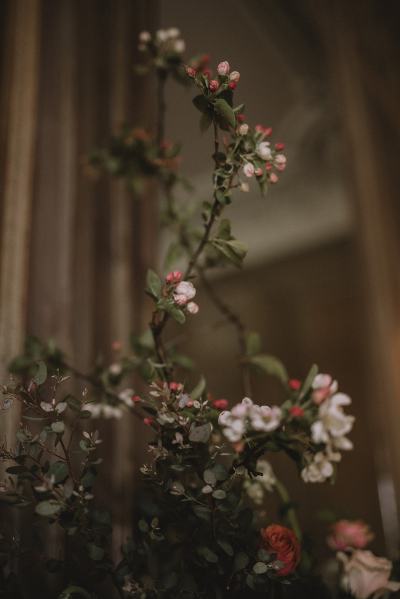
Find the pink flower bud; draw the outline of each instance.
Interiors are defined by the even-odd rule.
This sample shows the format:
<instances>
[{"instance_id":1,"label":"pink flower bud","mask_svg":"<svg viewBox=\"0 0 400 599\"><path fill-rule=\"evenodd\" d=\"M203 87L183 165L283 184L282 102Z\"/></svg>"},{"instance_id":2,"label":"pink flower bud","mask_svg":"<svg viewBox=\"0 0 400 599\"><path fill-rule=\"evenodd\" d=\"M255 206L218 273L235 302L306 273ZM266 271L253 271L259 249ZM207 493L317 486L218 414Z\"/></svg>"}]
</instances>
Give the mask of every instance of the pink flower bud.
<instances>
[{"instance_id":1,"label":"pink flower bud","mask_svg":"<svg viewBox=\"0 0 400 599\"><path fill-rule=\"evenodd\" d=\"M258 177L262 176L263 172L263 170L259 167L255 169L255 175Z\"/></svg>"},{"instance_id":2,"label":"pink flower bud","mask_svg":"<svg viewBox=\"0 0 400 599\"><path fill-rule=\"evenodd\" d=\"M272 163L268 162L266 162L266 166L265 167L267 172L271 171L272 167Z\"/></svg>"},{"instance_id":3,"label":"pink flower bud","mask_svg":"<svg viewBox=\"0 0 400 599\"><path fill-rule=\"evenodd\" d=\"M290 379L288 383L290 389L295 390L299 390L302 384L300 380L298 379Z\"/></svg>"},{"instance_id":4,"label":"pink flower bud","mask_svg":"<svg viewBox=\"0 0 400 599\"><path fill-rule=\"evenodd\" d=\"M295 418L300 418L304 416L304 412L303 408L297 405L293 406L289 409L289 411L290 415Z\"/></svg>"},{"instance_id":5,"label":"pink flower bud","mask_svg":"<svg viewBox=\"0 0 400 599\"><path fill-rule=\"evenodd\" d=\"M230 80L230 81L235 82L237 83L240 79L240 73L237 71L232 71L229 76Z\"/></svg>"},{"instance_id":6,"label":"pink flower bud","mask_svg":"<svg viewBox=\"0 0 400 599\"><path fill-rule=\"evenodd\" d=\"M153 418L150 417L146 417L143 419L143 423L148 426L151 426L153 422Z\"/></svg>"},{"instance_id":7,"label":"pink flower bud","mask_svg":"<svg viewBox=\"0 0 400 599\"><path fill-rule=\"evenodd\" d=\"M139 395L133 395L131 399L131 400L133 403L137 403L141 401L141 399Z\"/></svg>"},{"instance_id":8,"label":"pink flower bud","mask_svg":"<svg viewBox=\"0 0 400 599\"><path fill-rule=\"evenodd\" d=\"M219 86L219 82L216 80L211 80L209 83L209 88L211 92L215 92L218 88Z\"/></svg>"},{"instance_id":9,"label":"pink flower bud","mask_svg":"<svg viewBox=\"0 0 400 599\"><path fill-rule=\"evenodd\" d=\"M228 85L229 89L233 90L237 87L237 83L233 81L231 81Z\"/></svg>"},{"instance_id":10,"label":"pink flower bud","mask_svg":"<svg viewBox=\"0 0 400 599\"><path fill-rule=\"evenodd\" d=\"M224 399L217 399L212 402L213 407L217 409L218 410L226 410L228 407L228 400Z\"/></svg>"},{"instance_id":11,"label":"pink flower bud","mask_svg":"<svg viewBox=\"0 0 400 599\"><path fill-rule=\"evenodd\" d=\"M250 178L254 175L255 169L253 164L249 162L247 162L243 167L243 172L246 177Z\"/></svg>"},{"instance_id":12,"label":"pink flower bud","mask_svg":"<svg viewBox=\"0 0 400 599\"><path fill-rule=\"evenodd\" d=\"M167 282L170 283L179 283L182 279L183 275L181 271L171 271L171 272L167 274L166 279Z\"/></svg>"},{"instance_id":13,"label":"pink flower bud","mask_svg":"<svg viewBox=\"0 0 400 599\"><path fill-rule=\"evenodd\" d=\"M270 178L269 176L270 183L274 184L278 182L279 178L275 173L270 173Z\"/></svg>"},{"instance_id":14,"label":"pink flower bud","mask_svg":"<svg viewBox=\"0 0 400 599\"><path fill-rule=\"evenodd\" d=\"M241 123L245 120L245 115L241 113L236 115L236 120Z\"/></svg>"},{"instance_id":15,"label":"pink flower bud","mask_svg":"<svg viewBox=\"0 0 400 599\"><path fill-rule=\"evenodd\" d=\"M178 392L182 390L183 389L183 385L184 384L173 381L172 380L169 384L169 389L173 392Z\"/></svg>"},{"instance_id":16,"label":"pink flower bud","mask_svg":"<svg viewBox=\"0 0 400 599\"><path fill-rule=\"evenodd\" d=\"M229 74L230 68L229 62L225 61L218 63L217 71L220 76L225 76Z\"/></svg>"},{"instance_id":17,"label":"pink flower bud","mask_svg":"<svg viewBox=\"0 0 400 599\"><path fill-rule=\"evenodd\" d=\"M239 134L242 135L247 135L249 128L248 124L244 123L242 124L241 124L238 130Z\"/></svg>"},{"instance_id":18,"label":"pink flower bud","mask_svg":"<svg viewBox=\"0 0 400 599\"><path fill-rule=\"evenodd\" d=\"M203 74L208 80L211 76L211 70L207 68L206 68L203 70Z\"/></svg>"},{"instance_id":19,"label":"pink flower bud","mask_svg":"<svg viewBox=\"0 0 400 599\"><path fill-rule=\"evenodd\" d=\"M285 144L281 142L279 142L275 144L275 149L276 151L280 151L284 150L285 146Z\"/></svg>"},{"instance_id":20,"label":"pink flower bud","mask_svg":"<svg viewBox=\"0 0 400 599\"><path fill-rule=\"evenodd\" d=\"M196 70L193 68L189 66L187 66L186 69L186 73L189 77L194 78L196 75Z\"/></svg>"},{"instance_id":21,"label":"pink flower bud","mask_svg":"<svg viewBox=\"0 0 400 599\"><path fill-rule=\"evenodd\" d=\"M186 307L187 312L191 314L197 314L199 311L199 307L197 303L193 302L189 302Z\"/></svg>"}]
</instances>

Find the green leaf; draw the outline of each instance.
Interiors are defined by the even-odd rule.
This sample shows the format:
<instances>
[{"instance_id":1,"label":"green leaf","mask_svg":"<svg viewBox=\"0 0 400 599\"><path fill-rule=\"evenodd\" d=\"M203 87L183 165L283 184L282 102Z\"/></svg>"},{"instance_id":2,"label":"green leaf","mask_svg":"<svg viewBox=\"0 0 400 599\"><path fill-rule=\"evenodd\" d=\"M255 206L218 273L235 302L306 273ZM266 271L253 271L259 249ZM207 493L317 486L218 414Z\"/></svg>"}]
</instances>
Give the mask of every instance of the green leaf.
<instances>
[{"instance_id":1,"label":"green leaf","mask_svg":"<svg viewBox=\"0 0 400 599\"><path fill-rule=\"evenodd\" d=\"M183 311L177 307L173 305L167 308L168 313L180 324L184 324L186 320L186 317Z\"/></svg>"},{"instance_id":2,"label":"green leaf","mask_svg":"<svg viewBox=\"0 0 400 599\"><path fill-rule=\"evenodd\" d=\"M211 243L215 248L220 253L237 267L240 268L242 265L243 260L246 255L247 251L247 247L242 243L236 240L227 240L216 238L211 241Z\"/></svg>"},{"instance_id":3,"label":"green leaf","mask_svg":"<svg viewBox=\"0 0 400 599\"><path fill-rule=\"evenodd\" d=\"M253 332L249 332L246 336L246 355L249 356L253 356L259 353L261 349L261 338L259 334L259 333L252 331Z\"/></svg>"},{"instance_id":4,"label":"green leaf","mask_svg":"<svg viewBox=\"0 0 400 599\"><path fill-rule=\"evenodd\" d=\"M231 557L233 556L234 552L232 545L228 542L223 540L218 540L217 542L220 547L222 548L225 553Z\"/></svg>"},{"instance_id":5,"label":"green leaf","mask_svg":"<svg viewBox=\"0 0 400 599\"><path fill-rule=\"evenodd\" d=\"M256 562L253 567L253 571L257 574L264 574L268 569L267 565L265 563L261 562Z\"/></svg>"},{"instance_id":6,"label":"green leaf","mask_svg":"<svg viewBox=\"0 0 400 599\"><path fill-rule=\"evenodd\" d=\"M189 394L192 400L195 400L200 398L204 392L206 387L206 381L205 379L202 375L199 381Z\"/></svg>"},{"instance_id":7,"label":"green leaf","mask_svg":"<svg viewBox=\"0 0 400 599\"><path fill-rule=\"evenodd\" d=\"M283 364L279 359L272 355L266 354L258 354L260 355L253 356L249 358L248 363L256 367L261 370L265 373L278 378L286 385L288 380L288 375L286 369Z\"/></svg>"},{"instance_id":8,"label":"green leaf","mask_svg":"<svg viewBox=\"0 0 400 599\"><path fill-rule=\"evenodd\" d=\"M155 299L159 299L160 295L161 295L162 285L161 281L159 277L153 270L149 269L146 276L147 290Z\"/></svg>"},{"instance_id":9,"label":"green leaf","mask_svg":"<svg viewBox=\"0 0 400 599\"><path fill-rule=\"evenodd\" d=\"M300 393L300 397L304 397L309 391L314 380L314 379L318 373L318 366L315 364L313 364L308 373L303 383Z\"/></svg>"},{"instance_id":10,"label":"green leaf","mask_svg":"<svg viewBox=\"0 0 400 599\"><path fill-rule=\"evenodd\" d=\"M219 97L214 103L214 107L215 111L219 117L221 117L224 122L233 128L236 126L236 119L235 114L233 110L225 100Z\"/></svg>"},{"instance_id":11,"label":"green leaf","mask_svg":"<svg viewBox=\"0 0 400 599\"><path fill-rule=\"evenodd\" d=\"M61 509L61 505L54 499L49 500L38 503L35 509L36 513L42 516L47 517L51 517L58 513Z\"/></svg>"},{"instance_id":12,"label":"green leaf","mask_svg":"<svg viewBox=\"0 0 400 599\"><path fill-rule=\"evenodd\" d=\"M189 436L189 440L193 442L203 443L207 443L212 431L212 427L211 423L207 423L199 426L192 426L190 430Z\"/></svg>"},{"instance_id":13,"label":"green leaf","mask_svg":"<svg viewBox=\"0 0 400 599\"><path fill-rule=\"evenodd\" d=\"M209 111L210 106L209 102L205 96L201 94L195 97L194 97L192 101L194 105L200 112L205 113Z\"/></svg>"},{"instance_id":14,"label":"green leaf","mask_svg":"<svg viewBox=\"0 0 400 599\"><path fill-rule=\"evenodd\" d=\"M197 550L199 554L203 557L210 563L217 563L218 561L218 556L211 550L207 547L199 547Z\"/></svg>"},{"instance_id":15,"label":"green leaf","mask_svg":"<svg viewBox=\"0 0 400 599\"><path fill-rule=\"evenodd\" d=\"M248 556L244 552L240 552L235 556L234 563L234 567L235 571L239 571L242 570L248 566L249 560Z\"/></svg>"},{"instance_id":16,"label":"green leaf","mask_svg":"<svg viewBox=\"0 0 400 599\"><path fill-rule=\"evenodd\" d=\"M74 596L78 596L83 597L86 599L92 599L92 595L87 591L81 587L75 586L76 585L72 585L70 586L69 586L64 590L62 592L59 596L58 599L73 599Z\"/></svg>"},{"instance_id":17,"label":"green leaf","mask_svg":"<svg viewBox=\"0 0 400 599\"><path fill-rule=\"evenodd\" d=\"M221 464L215 464L212 469L213 473L214 471L215 476L218 481L222 481L226 480L229 476L229 474L225 467Z\"/></svg>"},{"instance_id":18,"label":"green leaf","mask_svg":"<svg viewBox=\"0 0 400 599\"><path fill-rule=\"evenodd\" d=\"M222 500L226 498L226 492L222 489L216 489L212 494L212 495L215 499Z\"/></svg>"},{"instance_id":19,"label":"green leaf","mask_svg":"<svg viewBox=\"0 0 400 599\"><path fill-rule=\"evenodd\" d=\"M220 239L226 240L230 240L232 239L231 232L231 224L229 220L230 219L222 219L219 224L217 234L217 238Z\"/></svg>"},{"instance_id":20,"label":"green leaf","mask_svg":"<svg viewBox=\"0 0 400 599\"><path fill-rule=\"evenodd\" d=\"M202 113L200 120L200 131L203 133L208 130L211 125L213 121L213 118L211 113L207 110L207 111Z\"/></svg>"},{"instance_id":21,"label":"green leaf","mask_svg":"<svg viewBox=\"0 0 400 599\"><path fill-rule=\"evenodd\" d=\"M94 561L99 561L103 559L105 552L103 548L98 546L94 543L88 543L86 546L88 552L89 558L93 560Z\"/></svg>"},{"instance_id":22,"label":"green leaf","mask_svg":"<svg viewBox=\"0 0 400 599\"><path fill-rule=\"evenodd\" d=\"M64 432L65 428L64 423L61 421L56 421L51 424L51 427L52 431L58 434L60 434Z\"/></svg>"},{"instance_id":23,"label":"green leaf","mask_svg":"<svg viewBox=\"0 0 400 599\"><path fill-rule=\"evenodd\" d=\"M216 484L217 480L216 476L213 470L209 469L206 469L203 474L203 478L206 483L212 486L213 486Z\"/></svg>"},{"instance_id":24,"label":"green leaf","mask_svg":"<svg viewBox=\"0 0 400 599\"><path fill-rule=\"evenodd\" d=\"M33 378L34 382L38 385L41 385L46 381L47 377L47 367L44 361L39 361L37 365L37 369L35 374Z\"/></svg>"},{"instance_id":25,"label":"green leaf","mask_svg":"<svg viewBox=\"0 0 400 599\"><path fill-rule=\"evenodd\" d=\"M51 464L48 473L49 475L53 475L55 479L55 483L57 484L61 482L67 477L68 473L68 468L65 462L59 461L58 461Z\"/></svg>"}]
</instances>

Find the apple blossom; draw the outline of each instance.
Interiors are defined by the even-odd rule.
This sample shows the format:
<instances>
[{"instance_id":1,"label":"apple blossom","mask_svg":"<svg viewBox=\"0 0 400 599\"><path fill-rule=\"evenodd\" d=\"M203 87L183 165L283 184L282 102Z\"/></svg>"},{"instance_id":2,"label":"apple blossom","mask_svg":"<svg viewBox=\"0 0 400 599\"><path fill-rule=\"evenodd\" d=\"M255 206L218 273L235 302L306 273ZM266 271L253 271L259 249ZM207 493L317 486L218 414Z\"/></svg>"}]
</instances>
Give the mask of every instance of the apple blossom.
<instances>
[{"instance_id":1,"label":"apple blossom","mask_svg":"<svg viewBox=\"0 0 400 599\"><path fill-rule=\"evenodd\" d=\"M193 68L189 66L187 66L186 69L186 73L189 77L194 78L196 75L196 69Z\"/></svg>"},{"instance_id":2,"label":"apple blossom","mask_svg":"<svg viewBox=\"0 0 400 599\"><path fill-rule=\"evenodd\" d=\"M269 160L272 158L272 154L269 142L260 142L256 147L256 152L259 157L263 160Z\"/></svg>"},{"instance_id":3,"label":"apple blossom","mask_svg":"<svg viewBox=\"0 0 400 599\"><path fill-rule=\"evenodd\" d=\"M244 123L240 125L238 131L240 135L247 135L249 128L248 124Z\"/></svg>"},{"instance_id":4,"label":"apple blossom","mask_svg":"<svg viewBox=\"0 0 400 599\"><path fill-rule=\"evenodd\" d=\"M254 175L255 169L254 165L252 163L248 162L244 164L243 168L243 172L246 177L250 178Z\"/></svg>"},{"instance_id":5,"label":"apple blossom","mask_svg":"<svg viewBox=\"0 0 400 599\"><path fill-rule=\"evenodd\" d=\"M216 80L211 80L209 83L209 88L211 92L215 92L219 87L219 82Z\"/></svg>"},{"instance_id":6,"label":"apple blossom","mask_svg":"<svg viewBox=\"0 0 400 599\"><path fill-rule=\"evenodd\" d=\"M139 35L139 41L143 44L144 44L148 43L151 39L151 34L147 31L142 31Z\"/></svg>"},{"instance_id":7,"label":"apple blossom","mask_svg":"<svg viewBox=\"0 0 400 599\"><path fill-rule=\"evenodd\" d=\"M188 299L185 300L188 301L194 298L196 294L196 290L193 284L189 281L180 281L176 287L175 288L175 294L178 296L184 296Z\"/></svg>"},{"instance_id":8,"label":"apple blossom","mask_svg":"<svg viewBox=\"0 0 400 599\"><path fill-rule=\"evenodd\" d=\"M240 73L237 71L232 71L229 76L229 78L231 82L235 82L237 83L240 79Z\"/></svg>"},{"instance_id":9,"label":"apple blossom","mask_svg":"<svg viewBox=\"0 0 400 599\"><path fill-rule=\"evenodd\" d=\"M169 283L178 283L182 280L183 274L181 271L172 271L168 273L166 277L166 281Z\"/></svg>"},{"instance_id":10,"label":"apple blossom","mask_svg":"<svg viewBox=\"0 0 400 599\"><path fill-rule=\"evenodd\" d=\"M220 76L227 76L230 70L230 66L228 61L223 61L218 64L217 71Z\"/></svg>"},{"instance_id":11,"label":"apple blossom","mask_svg":"<svg viewBox=\"0 0 400 599\"><path fill-rule=\"evenodd\" d=\"M274 163L275 165L278 170L281 171L285 170L286 166L287 160L286 156L283 154L278 154L275 156Z\"/></svg>"},{"instance_id":12,"label":"apple blossom","mask_svg":"<svg viewBox=\"0 0 400 599\"><path fill-rule=\"evenodd\" d=\"M271 184L275 184L279 181L279 177L274 173L270 173L269 180Z\"/></svg>"},{"instance_id":13,"label":"apple blossom","mask_svg":"<svg viewBox=\"0 0 400 599\"><path fill-rule=\"evenodd\" d=\"M197 303L191 301L186 305L186 309L188 313L193 314L193 315L198 313L199 311L199 307Z\"/></svg>"},{"instance_id":14,"label":"apple blossom","mask_svg":"<svg viewBox=\"0 0 400 599\"><path fill-rule=\"evenodd\" d=\"M186 47L185 42L184 40L180 39L179 39L175 41L173 45L173 48L176 53L180 54L184 52Z\"/></svg>"}]
</instances>

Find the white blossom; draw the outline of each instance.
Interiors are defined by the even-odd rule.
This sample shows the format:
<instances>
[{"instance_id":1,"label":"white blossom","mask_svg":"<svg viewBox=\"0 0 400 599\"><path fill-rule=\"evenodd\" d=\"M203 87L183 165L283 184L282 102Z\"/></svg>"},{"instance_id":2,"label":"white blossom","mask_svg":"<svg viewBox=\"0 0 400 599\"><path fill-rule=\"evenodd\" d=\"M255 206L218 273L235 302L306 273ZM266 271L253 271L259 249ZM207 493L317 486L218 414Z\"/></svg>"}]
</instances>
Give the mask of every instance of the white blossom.
<instances>
[{"instance_id":1,"label":"white blossom","mask_svg":"<svg viewBox=\"0 0 400 599\"><path fill-rule=\"evenodd\" d=\"M85 406L85 410L91 413L92 418L118 419L122 417L123 412L121 408L117 406L113 406L103 403L86 403Z\"/></svg>"},{"instance_id":2,"label":"white blossom","mask_svg":"<svg viewBox=\"0 0 400 599\"><path fill-rule=\"evenodd\" d=\"M193 284L189 281L181 281L175 288L173 297L175 302L179 305L183 305L187 304L190 300L194 298L196 294L196 290Z\"/></svg>"},{"instance_id":3,"label":"white blossom","mask_svg":"<svg viewBox=\"0 0 400 599\"><path fill-rule=\"evenodd\" d=\"M256 152L259 157L264 160L270 160L272 157L272 152L270 147L270 143L266 141L263 141L258 144L256 148Z\"/></svg>"},{"instance_id":4,"label":"white blossom","mask_svg":"<svg viewBox=\"0 0 400 599\"><path fill-rule=\"evenodd\" d=\"M224 435L229 441L234 442L240 441L247 431L258 431L271 432L280 426L282 414L280 408L276 406L261 406L254 404L250 398L244 398L241 403L237 404L229 411L223 411L219 416L219 423L223 430Z\"/></svg>"},{"instance_id":5,"label":"white blossom","mask_svg":"<svg viewBox=\"0 0 400 599\"><path fill-rule=\"evenodd\" d=\"M232 71L229 76L230 81L233 81L237 83L240 79L240 73L237 71Z\"/></svg>"},{"instance_id":6,"label":"white blossom","mask_svg":"<svg viewBox=\"0 0 400 599\"><path fill-rule=\"evenodd\" d=\"M241 124L238 130L239 134L243 136L248 134L249 129L249 125L246 123L242 123L244 124Z\"/></svg>"},{"instance_id":7,"label":"white blossom","mask_svg":"<svg viewBox=\"0 0 400 599\"><path fill-rule=\"evenodd\" d=\"M252 163L248 162L244 164L243 168L243 172L246 177L250 178L254 175L255 169L254 165Z\"/></svg>"},{"instance_id":8,"label":"white blossom","mask_svg":"<svg viewBox=\"0 0 400 599\"><path fill-rule=\"evenodd\" d=\"M218 64L217 71L220 76L227 76L230 70L230 65L228 61L223 61Z\"/></svg>"},{"instance_id":9,"label":"white blossom","mask_svg":"<svg viewBox=\"0 0 400 599\"><path fill-rule=\"evenodd\" d=\"M151 39L151 34L147 31L142 31L139 35L139 41L143 44L144 44L148 43Z\"/></svg>"},{"instance_id":10,"label":"white blossom","mask_svg":"<svg viewBox=\"0 0 400 599\"><path fill-rule=\"evenodd\" d=\"M197 303L191 301L191 302L188 303L186 307L187 312L188 312L193 315L198 313L199 309L199 307Z\"/></svg>"}]
</instances>

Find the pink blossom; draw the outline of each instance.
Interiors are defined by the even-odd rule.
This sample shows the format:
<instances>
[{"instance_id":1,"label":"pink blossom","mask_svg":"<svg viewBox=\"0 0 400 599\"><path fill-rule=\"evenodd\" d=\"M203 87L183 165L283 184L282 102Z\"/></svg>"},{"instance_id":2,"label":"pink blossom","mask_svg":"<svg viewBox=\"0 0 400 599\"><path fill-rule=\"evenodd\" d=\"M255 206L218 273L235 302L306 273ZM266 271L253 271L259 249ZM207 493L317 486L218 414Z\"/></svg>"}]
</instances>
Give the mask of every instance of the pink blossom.
<instances>
[{"instance_id":1,"label":"pink blossom","mask_svg":"<svg viewBox=\"0 0 400 599\"><path fill-rule=\"evenodd\" d=\"M228 400L224 399L217 399L212 402L213 407L214 407L219 410L226 410L228 407Z\"/></svg>"},{"instance_id":2,"label":"pink blossom","mask_svg":"<svg viewBox=\"0 0 400 599\"><path fill-rule=\"evenodd\" d=\"M196 75L196 70L193 68L189 66L187 66L186 69L186 73L189 77L194 78Z\"/></svg>"},{"instance_id":3,"label":"pink blossom","mask_svg":"<svg viewBox=\"0 0 400 599\"><path fill-rule=\"evenodd\" d=\"M258 177L262 176L263 172L263 170L259 167L255 169L255 175Z\"/></svg>"},{"instance_id":4,"label":"pink blossom","mask_svg":"<svg viewBox=\"0 0 400 599\"><path fill-rule=\"evenodd\" d=\"M293 405L289 410L290 415L295 418L300 418L304 416L304 411L302 407L297 405Z\"/></svg>"},{"instance_id":5,"label":"pink blossom","mask_svg":"<svg viewBox=\"0 0 400 599\"><path fill-rule=\"evenodd\" d=\"M227 76L230 70L230 66L228 61L223 61L218 64L217 71L220 76Z\"/></svg>"},{"instance_id":6,"label":"pink blossom","mask_svg":"<svg viewBox=\"0 0 400 599\"><path fill-rule=\"evenodd\" d=\"M209 83L209 88L211 92L215 92L219 87L219 82L216 80L211 80Z\"/></svg>"},{"instance_id":7,"label":"pink blossom","mask_svg":"<svg viewBox=\"0 0 400 599\"><path fill-rule=\"evenodd\" d=\"M198 304L192 301L187 304L186 309L188 313L193 314L193 315L198 313L199 312L199 308Z\"/></svg>"},{"instance_id":8,"label":"pink blossom","mask_svg":"<svg viewBox=\"0 0 400 599\"><path fill-rule=\"evenodd\" d=\"M274 184L278 182L279 178L275 173L271 173L269 179L270 183Z\"/></svg>"},{"instance_id":9,"label":"pink blossom","mask_svg":"<svg viewBox=\"0 0 400 599\"><path fill-rule=\"evenodd\" d=\"M287 160L286 156L283 154L277 154L275 157L274 163L277 169L277 170L281 171L285 170L286 166Z\"/></svg>"},{"instance_id":10,"label":"pink blossom","mask_svg":"<svg viewBox=\"0 0 400 599\"><path fill-rule=\"evenodd\" d=\"M336 551L345 551L351 548L354 549L362 549L373 539L373 535L368 525L359 520L355 521L343 520L339 520L332 526L331 533L327 538L327 542L330 548Z\"/></svg>"},{"instance_id":11,"label":"pink blossom","mask_svg":"<svg viewBox=\"0 0 400 599\"><path fill-rule=\"evenodd\" d=\"M169 283L179 283L182 279L183 275L181 271L172 271L168 273L166 277L166 281Z\"/></svg>"},{"instance_id":12,"label":"pink blossom","mask_svg":"<svg viewBox=\"0 0 400 599\"><path fill-rule=\"evenodd\" d=\"M255 169L254 165L252 163L248 162L243 166L243 172L246 177L250 178L254 175Z\"/></svg>"}]
</instances>

